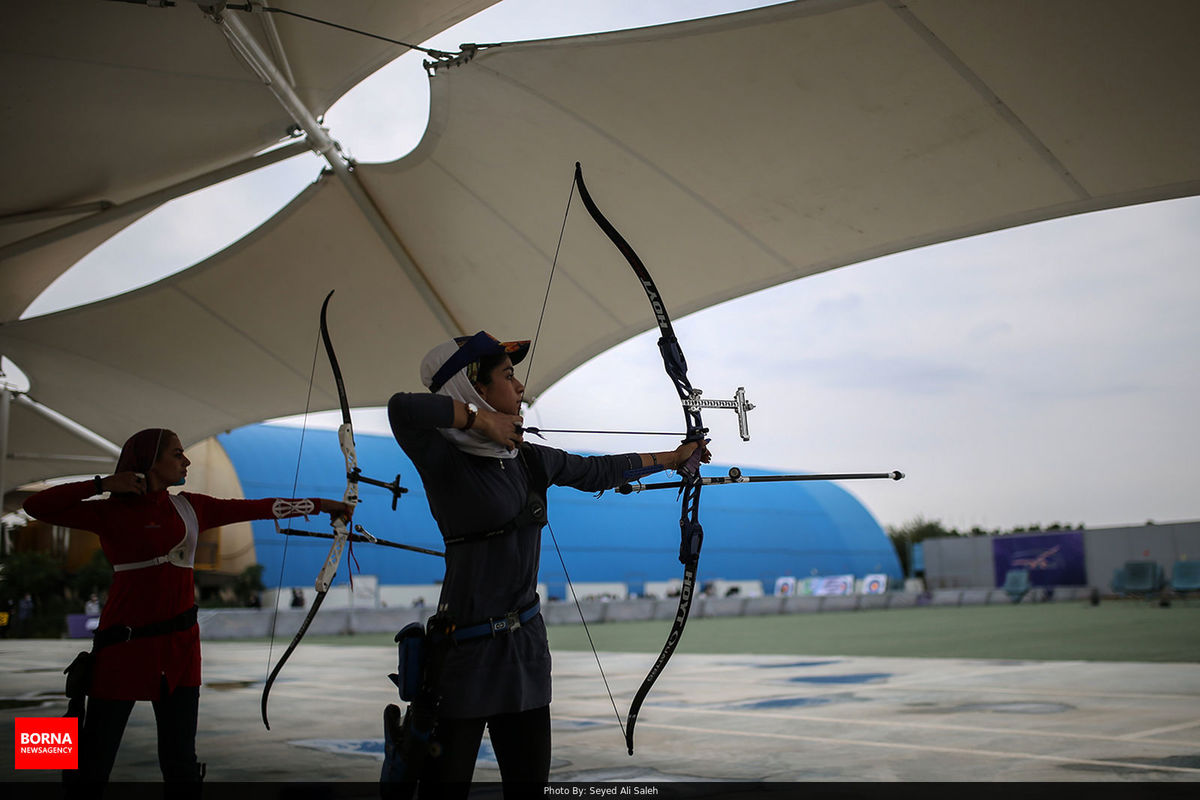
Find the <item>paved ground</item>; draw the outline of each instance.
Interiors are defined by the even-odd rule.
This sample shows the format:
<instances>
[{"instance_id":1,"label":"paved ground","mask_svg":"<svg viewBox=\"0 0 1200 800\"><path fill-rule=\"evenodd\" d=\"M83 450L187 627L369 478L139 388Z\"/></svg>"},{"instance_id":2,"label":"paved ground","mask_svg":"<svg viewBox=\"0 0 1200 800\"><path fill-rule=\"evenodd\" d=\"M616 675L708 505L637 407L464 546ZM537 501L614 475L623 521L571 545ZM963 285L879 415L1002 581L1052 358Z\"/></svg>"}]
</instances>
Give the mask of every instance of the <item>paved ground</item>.
<instances>
[{"instance_id":1,"label":"paved ground","mask_svg":"<svg viewBox=\"0 0 1200 800\"><path fill-rule=\"evenodd\" d=\"M677 655L647 701L637 725L636 756L629 757L591 653L564 652L555 655L554 752L553 781L763 780L768 781L1200 781L1200 665L849 657L715 656ZM267 659L265 646L230 642L206 642L198 752L208 764L208 781L377 781L382 746L381 711L396 695L385 674L395 668L394 649L301 645L272 690L270 733L259 721L259 700ZM75 641L0 641L0 781L57 780L56 774L13 770L13 717L59 715L64 711L61 671L80 647ZM130 781L157 781L153 716L149 704L139 704L131 719L113 778ZM654 656L645 654L600 654L622 715ZM486 745L476 775L481 780L499 779Z\"/></svg>"}]
</instances>

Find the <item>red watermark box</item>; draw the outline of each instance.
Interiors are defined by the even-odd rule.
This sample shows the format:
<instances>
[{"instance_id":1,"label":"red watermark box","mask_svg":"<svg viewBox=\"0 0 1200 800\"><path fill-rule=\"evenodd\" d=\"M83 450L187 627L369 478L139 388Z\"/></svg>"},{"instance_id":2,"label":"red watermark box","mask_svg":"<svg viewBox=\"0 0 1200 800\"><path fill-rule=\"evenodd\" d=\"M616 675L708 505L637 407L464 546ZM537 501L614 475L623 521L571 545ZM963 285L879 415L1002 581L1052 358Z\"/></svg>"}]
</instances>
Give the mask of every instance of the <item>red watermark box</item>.
<instances>
[{"instance_id":1,"label":"red watermark box","mask_svg":"<svg viewBox=\"0 0 1200 800\"><path fill-rule=\"evenodd\" d=\"M14 765L16 769L78 769L78 719L74 717L19 718L15 720L15 734L14 738L15 754Z\"/></svg>"}]
</instances>

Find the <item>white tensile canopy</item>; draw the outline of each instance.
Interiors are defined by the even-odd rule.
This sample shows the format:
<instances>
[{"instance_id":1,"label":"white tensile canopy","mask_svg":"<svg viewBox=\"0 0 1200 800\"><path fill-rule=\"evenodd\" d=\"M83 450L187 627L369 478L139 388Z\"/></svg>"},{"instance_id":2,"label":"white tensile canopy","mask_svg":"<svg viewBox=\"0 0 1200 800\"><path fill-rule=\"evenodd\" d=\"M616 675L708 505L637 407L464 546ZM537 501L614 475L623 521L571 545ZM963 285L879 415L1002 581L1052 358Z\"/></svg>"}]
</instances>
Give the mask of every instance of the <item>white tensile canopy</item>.
<instances>
[{"instance_id":1,"label":"white tensile canopy","mask_svg":"<svg viewBox=\"0 0 1200 800\"><path fill-rule=\"evenodd\" d=\"M397 163L357 166L355 174L401 245L402 257L361 214L342 182L324 176L260 229L202 264L142 290L85 307L0 326L0 350L29 374L34 397L114 441L165 413L187 443L242 424L305 410L320 301L331 288L330 326L353 405L380 405L396 390L417 390L416 365L429 347L452 334L484 329L506 338L533 336L576 161L581 161L592 195L645 261L675 316L784 281L918 246L1068 214L1200 193L1200 51L1191 39L1200 26L1200 4L1184 0L1131 4L1114 0L972 0L799 2L659 28L493 47L432 77L432 119L421 146ZM530 386L534 394L592 356L654 324L640 284L575 200L568 221ZM318 363L312 408L337 407L329 370Z\"/></svg>"},{"instance_id":2,"label":"white tensile canopy","mask_svg":"<svg viewBox=\"0 0 1200 800\"><path fill-rule=\"evenodd\" d=\"M4 180L0 182L0 281L0 320L14 319L55 278L97 244L163 200L276 160L280 154L255 158L255 154L288 139L297 124L228 41L221 28L202 13L199 6L222 5L186 0L166 9L110 0L40 0L11 4L0 27L0 104L9 122L4 128ZM241 22L271 55L305 108L317 118L358 82L407 49L284 14L225 12L226 17ZM292 0L277 5L308 16L336 16L337 22L409 42L421 42L495 2L491 0L439 0L417 3L361 3L330 5L320 0ZM74 222L73 235L64 235L63 224ZM307 145L287 149L293 155Z\"/></svg>"},{"instance_id":3,"label":"white tensile canopy","mask_svg":"<svg viewBox=\"0 0 1200 800\"><path fill-rule=\"evenodd\" d=\"M168 8L102 0L39 0L6 7L0 31L0 105L9 121L2 132L3 178L0 182L0 320L16 320L33 299L82 256L151 209L172 198L310 149L310 141L292 141L297 123L234 48L220 26L200 10L225 4L182 1ZM267 50L310 116L319 117L349 88L408 49L286 15L261 13L262 2L255 1L260 13L236 14L254 39ZM2 480L7 487L42 477L103 469L113 462L107 447L49 420L34 404L12 405L6 450L10 462ZM491 0L430 0L420 3L353 3L332 8L320 0L290 0L276 4L309 16L334 16L337 22L404 41L421 42L495 2ZM82 400L107 391L103 385L77 382L68 390ZM39 375L31 392L42 396L44 386Z\"/></svg>"}]
</instances>

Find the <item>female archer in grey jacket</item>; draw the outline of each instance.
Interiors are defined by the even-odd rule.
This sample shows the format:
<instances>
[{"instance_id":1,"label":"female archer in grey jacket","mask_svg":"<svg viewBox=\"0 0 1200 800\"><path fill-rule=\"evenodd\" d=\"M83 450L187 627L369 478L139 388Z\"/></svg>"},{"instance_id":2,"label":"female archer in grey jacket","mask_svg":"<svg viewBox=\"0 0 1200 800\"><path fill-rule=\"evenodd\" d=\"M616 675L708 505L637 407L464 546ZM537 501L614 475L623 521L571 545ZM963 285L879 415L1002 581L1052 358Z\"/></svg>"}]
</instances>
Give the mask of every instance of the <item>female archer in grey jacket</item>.
<instances>
[{"instance_id":1,"label":"female archer in grey jacket","mask_svg":"<svg viewBox=\"0 0 1200 800\"><path fill-rule=\"evenodd\" d=\"M436 681L436 757L426 759L422 772L423 796L428 782L457 784L465 797L486 724L504 783L547 782L550 758L551 659L536 591L547 485L555 484L592 492L608 489L655 468L672 469L686 462L698 445L688 442L669 452L582 457L549 447L524 443L521 410L524 387L513 372L528 350L528 341L500 342L483 331L436 346L421 363L421 377L430 394L396 393L388 404L389 421L396 439L421 475L431 510L446 543L446 572L438 605L439 624L453 626Z\"/></svg>"}]
</instances>

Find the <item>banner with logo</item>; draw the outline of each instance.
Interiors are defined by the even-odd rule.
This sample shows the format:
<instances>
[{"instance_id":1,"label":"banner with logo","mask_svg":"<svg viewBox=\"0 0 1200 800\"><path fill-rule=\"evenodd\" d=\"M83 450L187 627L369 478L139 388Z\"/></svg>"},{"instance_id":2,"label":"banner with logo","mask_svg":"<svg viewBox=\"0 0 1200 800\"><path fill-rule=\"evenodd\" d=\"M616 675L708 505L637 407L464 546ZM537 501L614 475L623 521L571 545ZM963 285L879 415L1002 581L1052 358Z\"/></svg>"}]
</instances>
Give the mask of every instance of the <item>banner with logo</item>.
<instances>
[{"instance_id":1,"label":"banner with logo","mask_svg":"<svg viewBox=\"0 0 1200 800\"><path fill-rule=\"evenodd\" d=\"M1034 535L1018 535L1000 536L992 538L996 587L1004 586L1006 574L1011 569L1028 569L1032 585L1038 586L1082 586L1087 584L1083 539L1081 531Z\"/></svg>"},{"instance_id":2,"label":"banner with logo","mask_svg":"<svg viewBox=\"0 0 1200 800\"><path fill-rule=\"evenodd\" d=\"M811 579L812 594L820 596L841 595L850 595L854 594L855 578L853 574L847 575L818 576Z\"/></svg>"},{"instance_id":3,"label":"banner with logo","mask_svg":"<svg viewBox=\"0 0 1200 800\"><path fill-rule=\"evenodd\" d=\"M16 770L28 769L73 770L78 768L78 719L74 717L51 717L37 718L19 717L14 720L14 766Z\"/></svg>"}]
</instances>

